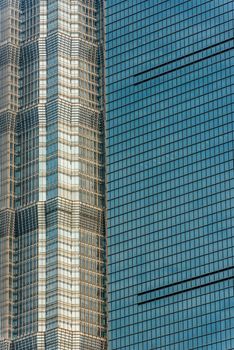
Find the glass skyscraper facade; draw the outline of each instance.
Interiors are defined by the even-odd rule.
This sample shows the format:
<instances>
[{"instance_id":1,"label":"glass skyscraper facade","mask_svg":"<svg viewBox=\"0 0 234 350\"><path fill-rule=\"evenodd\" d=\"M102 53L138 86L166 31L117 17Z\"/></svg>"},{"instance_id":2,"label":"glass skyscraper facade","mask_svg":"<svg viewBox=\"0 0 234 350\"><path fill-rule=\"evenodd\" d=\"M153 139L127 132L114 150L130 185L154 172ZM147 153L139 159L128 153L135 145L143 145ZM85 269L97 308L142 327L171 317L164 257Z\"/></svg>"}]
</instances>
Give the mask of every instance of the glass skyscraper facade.
<instances>
[{"instance_id":1,"label":"glass skyscraper facade","mask_svg":"<svg viewBox=\"0 0 234 350\"><path fill-rule=\"evenodd\" d=\"M233 30L233 1L225 0L132 1L106 0L106 65L108 204L108 246L109 350L227 350L234 349L232 304L233 300L233 204L230 190L233 186L233 118L231 101Z\"/></svg>"},{"instance_id":2,"label":"glass skyscraper facade","mask_svg":"<svg viewBox=\"0 0 234 350\"><path fill-rule=\"evenodd\" d=\"M104 105L103 84L104 80L103 29L103 0L0 0L0 350L43 350L106 349L105 302L105 230L104 117Z\"/></svg>"}]
</instances>

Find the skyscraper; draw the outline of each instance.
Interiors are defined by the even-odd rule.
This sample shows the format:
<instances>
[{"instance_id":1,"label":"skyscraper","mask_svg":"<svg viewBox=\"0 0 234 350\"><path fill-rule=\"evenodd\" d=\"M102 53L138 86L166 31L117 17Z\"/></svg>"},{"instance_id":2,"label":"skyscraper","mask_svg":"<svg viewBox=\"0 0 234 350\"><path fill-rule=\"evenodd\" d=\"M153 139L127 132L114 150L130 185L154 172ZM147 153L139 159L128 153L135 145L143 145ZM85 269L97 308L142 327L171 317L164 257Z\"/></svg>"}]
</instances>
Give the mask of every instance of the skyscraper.
<instances>
[{"instance_id":1,"label":"skyscraper","mask_svg":"<svg viewBox=\"0 0 234 350\"><path fill-rule=\"evenodd\" d=\"M106 0L106 52L108 203L109 342L109 350L121 349L134 350L221 350L234 349L233 328L233 319L231 315L231 303L233 299L233 245L231 188L233 184L233 120L231 100L233 31L233 1L225 0L134 1Z\"/></svg>"},{"instance_id":2,"label":"skyscraper","mask_svg":"<svg viewBox=\"0 0 234 350\"><path fill-rule=\"evenodd\" d=\"M105 286L104 163L104 148L103 43L103 2L94 0L48 0L0 0L0 180L1 184L0 199L0 349L29 350L39 350L106 349L105 329Z\"/></svg>"}]
</instances>

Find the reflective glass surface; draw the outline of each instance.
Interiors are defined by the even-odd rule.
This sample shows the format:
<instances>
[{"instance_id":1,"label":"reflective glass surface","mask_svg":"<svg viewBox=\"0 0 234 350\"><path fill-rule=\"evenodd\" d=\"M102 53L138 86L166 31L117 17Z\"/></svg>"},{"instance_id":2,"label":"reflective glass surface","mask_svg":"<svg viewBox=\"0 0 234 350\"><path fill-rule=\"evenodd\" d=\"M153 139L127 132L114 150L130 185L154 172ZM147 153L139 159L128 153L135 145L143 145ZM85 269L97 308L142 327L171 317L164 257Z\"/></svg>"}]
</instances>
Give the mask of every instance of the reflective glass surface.
<instances>
[{"instance_id":1,"label":"reflective glass surface","mask_svg":"<svg viewBox=\"0 0 234 350\"><path fill-rule=\"evenodd\" d=\"M129 1L107 0L106 17L107 160L108 166L108 249L109 297L109 349L148 350L158 349L163 350L221 350L234 349L232 308L233 299L233 233L232 229L233 207L231 192L233 185L233 132L232 97L232 72L231 59L233 44L233 29L232 24L233 2L228 0L164 1Z\"/></svg>"}]
</instances>

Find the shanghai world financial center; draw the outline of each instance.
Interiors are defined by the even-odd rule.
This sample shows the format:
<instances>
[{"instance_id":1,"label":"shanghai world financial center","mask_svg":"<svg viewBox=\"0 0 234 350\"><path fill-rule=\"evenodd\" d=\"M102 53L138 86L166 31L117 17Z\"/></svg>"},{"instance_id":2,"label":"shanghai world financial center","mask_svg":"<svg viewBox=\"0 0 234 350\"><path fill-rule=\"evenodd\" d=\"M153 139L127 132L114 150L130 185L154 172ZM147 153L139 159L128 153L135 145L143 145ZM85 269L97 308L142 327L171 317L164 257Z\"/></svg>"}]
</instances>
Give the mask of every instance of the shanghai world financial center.
<instances>
[{"instance_id":1,"label":"shanghai world financial center","mask_svg":"<svg viewBox=\"0 0 234 350\"><path fill-rule=\"evenodd\" d=\"M130 350L234 350L233 293L233 206L231 190L233 186L233 125L232 104L233 0L0 0L0 350Z\"/></svg>"}]
</instances>

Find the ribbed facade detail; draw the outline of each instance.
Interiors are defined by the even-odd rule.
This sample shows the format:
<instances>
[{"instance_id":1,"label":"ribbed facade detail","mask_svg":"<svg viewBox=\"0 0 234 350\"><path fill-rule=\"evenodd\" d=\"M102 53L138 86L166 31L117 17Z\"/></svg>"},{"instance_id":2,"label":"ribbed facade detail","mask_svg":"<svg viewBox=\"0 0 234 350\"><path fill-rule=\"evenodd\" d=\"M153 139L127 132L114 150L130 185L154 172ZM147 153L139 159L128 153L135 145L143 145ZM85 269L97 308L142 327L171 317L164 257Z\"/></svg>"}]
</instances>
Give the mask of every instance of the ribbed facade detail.
<instances>
[{"instance_id":1,"label":"ribbed facade detail","mask_svg":"<svg viewBox=\"0 0 234 350\"><path fill-rule=\"evenodd\" d=\"M52 0L22 0L14 5L17 10L11 11L13 4L1 1L2 9L17 17L18 28L15 34L19 40L9 46L8 41L0 43L0 75L1 79L0 124L1 183L0 242L1 319L0 350L39 350L99 350L106 348L105 265L105 219L104 130L103 79L104 75L103 46L103 2L95 0L75 0L70 1ZM5 67L11 66L12 61L15 66L14 86L8 82ZM1 32L5 35L5 22L0 22ZM4 92L16 91L13 97ZM12 20L8 27L12 29Z\"/></svg>"},{"instance_id":2,"label":"ribbed facade detail","mask_svg":"<svg viewBox=\"0 0 234 350\"><path fill-rule=\"evenodd\" d=\"M19 49L19 6L18 1L10 0L0 0L0 29L1 33L0 38L0 350L10 350L10 341L12 337L13 319L13 267L15 212L14 211L14 187L15 128L16 114L18 110Z\"/></svg>"}]
</instances>

